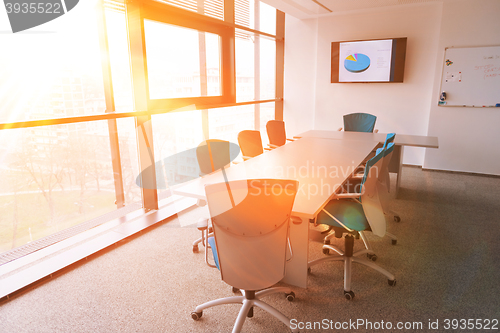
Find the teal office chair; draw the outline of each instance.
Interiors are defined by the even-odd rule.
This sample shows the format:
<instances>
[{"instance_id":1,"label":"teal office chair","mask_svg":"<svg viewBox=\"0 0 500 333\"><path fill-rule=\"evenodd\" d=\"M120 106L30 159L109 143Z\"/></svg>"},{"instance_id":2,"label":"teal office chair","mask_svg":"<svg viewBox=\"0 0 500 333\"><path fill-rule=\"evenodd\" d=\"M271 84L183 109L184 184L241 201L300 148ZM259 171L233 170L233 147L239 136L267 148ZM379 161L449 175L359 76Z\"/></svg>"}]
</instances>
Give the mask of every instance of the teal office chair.
<instances>
[{"instance_id":1,"label":"teal office chair","mask_svg":"<svg viewBox=\"0 0 500 333\"><path fill-rule=\"evenodd\" d=\"M260 132L255 130L245 130L238 133L238 143L240 147L243 157L244 161L257 156L261 154L266 150L271 150L268 148L263 148L261 136Z\"/></svg>"},{"instance_id":2,"label":"teal office chair","mask_svg":"<svg viewBox=\"0 0 500 333\"><path fill-rule=\"evenodd\" d=\"M196 156L200 172L200 176L202 177L230 165L235 156L238 155L239 151L232 151L237 146L227 141L215 139L211 139L202 142L196 149ZM209 226L209 217L204 218L200 218L197 224L198 229L202 232L202 236L193 242L193 253L199 252L199 246L200 242L206 249L207 246L203 231L208 228L211 234L212 230ZM206 202L203 200L198 200L197 205L201 207L205 206Z\"/></svg>"},{"instance_id":3,"label":"teal office chair","mask_svg":"<svg viewBox=\"0 0 500 333\"><path fill-rule=\"evenodd\" d=\"M396 283L395 276L368 259L356 257L359 255L372 252L369 248L354 252L354 239L361 237L364 242L363 231L369 231L382 238L386 233L386 223L385 218L378 194L377 186L378 176L376 171L381 169L384 154L380 152L367 162L361 184L360 189L360 193L344 193L338 194L336 199L331 200L318 215L316 219L316 223L331 226L334 232L335 237L340 238L345 234L344 240L345 248L343 251L336 247L329 244L323 244L323 250L332 250L338 254L319 259L309 262L308 266L309 272L314 265L329 261L344 261L344 294L347 300L354 298L354 293L351 289L351 269L352 263L359 263L376 270L387 277L389 285L394 286Z\"/></svg>"},{"instance_id":4,"label":"teal office chair","mask_svg":"<svg viewBox=\"0 0 500 333\"><path fill-rule=\"evenodd\" d=\"M277 120L271 120L266 123L266 130L268 135L269 141L269 147L273 149L284 145L288 141L294 141L294 139L290 139L286 137L285 124L283 121Z\"/></svg>"},{"instance_id":5,"label":"teal office chair","mask_svg":"<svg viewBox=\"0 0 500 333\"><path fill-rule=\"evenodd\" d=\"M377 117L373 115L365 113L354 113L348 114L343 116L344 126L344 131L368 132L374 132L375 124ZM339 127L339 131L343 130ZM375 129L375 133L379 132Z\"/></svg>"},{"instance_id":6,"label":"teal office chair","mask_svg":"<svg viewBox=\"0 0 500 333\"><path fill-rule=\"evenodd\" d=\"M209 238L216 266L220 270L222 280L233 287L242 291L243 296L234 296L215 300L199 305L191 315L195 321L202 317L204 309L223 304L243 304L236 319L232 332L240 332L246 317L253 317L253 307L256 306L268 312L290 328L290 320L276 309L260 300L264 296L279 292L284 292L287 300L291 301L296 297L289 287L268 288L282 280L285 274L287 247L292 251L288 237L291 212L298 187L298 182L293 180L253 179L214 184L206 186L206 195L213 226L213 237Z\"/></svg>"},{"instance_id":7,"label":"teal office chair","mask_svg":"<svg viewBox=\"0 0 500 333\"><path fill-rule=\"evenodd\" d=\"M386 216L392 214L395 221L399 222L401 217L389 208L389 201L390 203L389 193L386 187L386 180L389 176L389 171L388 167L394 148L395 133L389 133L386 137L383 147L376 150L376 154L381 154L382 162L380 170L377 170L377 191L383 211ZM342 192L352 193L356 193L356 189L359 189L360 183L364 177L364 173L360 174L359 173L353 175L348 181L344 187ZM367 250L367 257L373 261L376 261L378 257L374 252L371 247L363 232L360 232L360 236L364 243ZM330 244L330 239L335 235L329 232L334 228L330 226L324 233L329 233L324 239L324 244ZM393 246L397 244L397 238L393 233L386 232L385 236L390 237ZM326 254L330 253L327 248L322 251ZM363 171L366 166L362 166Z\"/></svg>"}]
</instances>

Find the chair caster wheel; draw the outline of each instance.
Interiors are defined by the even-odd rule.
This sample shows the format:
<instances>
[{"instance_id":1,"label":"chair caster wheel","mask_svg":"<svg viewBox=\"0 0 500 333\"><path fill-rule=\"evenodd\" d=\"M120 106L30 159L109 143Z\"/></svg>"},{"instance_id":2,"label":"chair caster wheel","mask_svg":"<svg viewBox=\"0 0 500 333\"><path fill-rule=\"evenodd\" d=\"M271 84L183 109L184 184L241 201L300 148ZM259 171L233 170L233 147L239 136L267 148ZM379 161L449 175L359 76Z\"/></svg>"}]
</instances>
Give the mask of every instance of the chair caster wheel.
<instances>
[{"instance_id":1,"label":"chair caster wheel","mask_svg":"<svg viewBox=\"0 0 500 333\"><path fill-rule=\"evenodd\" d=\"M376 254L367 254L368 259L373 260L371 261L376 261L378 257L377 256Z\"/></svg>"},{"instance_id":2,"label":"chair caster wheel","mask_svg":"<svg viewBox=\"0 0 500 333\"><path fill-rule=\"evenodd\" d=\"M395 286L396 284L396 280L388 280L388 284L391 286Z\"/></svg>"},{"instance_id":3,"label":"chair caster wheel","mask_svg":"<svg viewBox=\"0 0 500 333\"><path fill-rule=\"evenodd\" d=\"M239 293L240 291L240 289L233 287L232 288L232 292L235 293Z\"/></svg>"},{"instance_id":4,"label":"chair caster wheel","mask_svg":"<svg viewBox=\"0 0 500 333\"><path fill-rule=\"evenodd\" d=\"M328 239L329 240L324 240L324 244L327 245L331 244L330 240Z\"/></svg>"},{"instance_id":5,"label":"chair caster wheel","mask_svg":"<svg viewBox=\"0 0 500 333\"><path fill-rule=\"evenodd\" d=\"M398 215L394 216L394 221L396 222L400 222L401 220L400 216L396 216Z\"/></svg>"},{"instance_id":6,"label":"chair caster wheel","mask_svg":"<svg viewBox=\"0 0 500 333\"><path fill-rule=\"evenodd\" d=\"M196 321L200 319L202 316L203 312L201 311L199 312L192 312L191 315L192 319Z\"/></svg>"},{"instance_id":7,"label":"chair caster wheel","mask_svg":"<svg viewBox=\"0 0 500 333\"><path fill-rule=\"evenodd\" d=\"M393 239L392 241L392 245L396 245L397 244L397 240Z\"/></svg>"},{"instance_id":8,"label":"chair caster wheel","mask_svg":"<svg viewBox=\"0 0 500 333\"><path fill-rule=\"evenodd\" d=\"M344 291L344 295L347 300L352 300L355 296L355 294L351 291Z\"/></svg>"},{"instance_id":9,"label":"chair caster wheel","mask_svg":"<svg viewBox=\"0 0 500 333\"><path fill-rule=\"evenodd\" d=\"M194 245L193 248L193 253L198 253L199 252L199 248L198 245Z\"/></svg>"},{"instance_id":10,"label":"chair caster wheel","mask_svg":"<svg viewBox=\"0 0 500 333\"><path fill-rule=\"evenodd\" d=\"M285 294L286 299L290 302L292 302L295 298L296 297L294 292L292 291L289 293Z\"/></svg>"},{"instance_id":11,"label":"chair caster wheel","mask_svg":"<svg viewBox=\"0 0 500 333\"><path fill-rule=\"evenodd\" d=\"M309 275L311 272L311 267L307 267L309 268L307 270Z\"/></svg>"},{"instance_id":12,"label":"chair caster wheel","mask_svg":"<svg viewBox=\"0 0 500 333\"><path fill-rule=\"evenodd\" d=\"M329 255L329 249L325 249L325 248L321 251L323 251L323 254L328 255Z\"/></svg>"}]
</instances>

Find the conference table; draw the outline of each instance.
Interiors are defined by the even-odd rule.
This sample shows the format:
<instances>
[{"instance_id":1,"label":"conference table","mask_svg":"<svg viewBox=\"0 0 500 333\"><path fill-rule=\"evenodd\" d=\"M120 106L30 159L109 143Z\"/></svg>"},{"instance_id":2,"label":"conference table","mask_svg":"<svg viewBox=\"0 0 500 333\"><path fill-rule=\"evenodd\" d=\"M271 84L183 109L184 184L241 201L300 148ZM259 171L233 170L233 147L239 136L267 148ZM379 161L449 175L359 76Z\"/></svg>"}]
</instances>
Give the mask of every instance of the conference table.
<instances>
[{"instance_id":1,"label":"conference table","mask_svg":"<svg viewBox=\"0 0 500 333\"><path fill-rule=\"evenodd\" d=\"M290 225L290 239L293 255L286 267L285 283L303 288L307 288L307 273L309 234L309 219L314 219L324 206L333 198L335 194L367 156L375 149L379 142L371 140L333 140L329 138L312 137L305 137L277 148L241 163L225 168L224 172L218 171L178 186L173 190L174 194L205 200L205 185L227 181L262 178L277 179L291 179L299 181L299 188L292 210L293 221Z\"/></svg>"},{"instance_id":2,"label":"conference table","mask_svg":"<svg viewBox=\"0 0 500 333\"><path fill-rule=\"evenodd\" d=\"M394 142L395 146L393 154L389 166L389 172L397 174L396 183L396 196L398 195L401 182L402 169L403 163L404 146L431 148L439 148L438 137L400 134L396 134ZM387 134L381 133L370 133L362 132L342 131L320 130L310 130L293 137L296 138L305 138L312 137L337 140L351 140L370 141L379 143L379 147L381 147L385 140Z\"/></svg>"}]
</instances>

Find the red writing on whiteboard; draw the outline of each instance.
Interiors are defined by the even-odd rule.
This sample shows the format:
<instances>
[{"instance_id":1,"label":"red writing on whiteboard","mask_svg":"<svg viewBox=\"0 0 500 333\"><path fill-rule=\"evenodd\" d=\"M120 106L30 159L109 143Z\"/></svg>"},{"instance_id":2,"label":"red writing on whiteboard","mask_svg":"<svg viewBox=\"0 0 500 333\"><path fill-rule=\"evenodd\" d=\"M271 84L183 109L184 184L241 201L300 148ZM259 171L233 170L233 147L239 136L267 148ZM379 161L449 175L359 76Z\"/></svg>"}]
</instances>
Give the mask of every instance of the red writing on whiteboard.
<instances>
[{"instance_id":1,"label":"red writing on whiteboard","mask_svg":"<svg viewBox=\"0 0 500 333\"><path fill-rule=\"evenodd\" d=\"M494 73L489 73L491 74L486 74L484 75L484 79L494 77L500 76L500 74Z\"/></svg>"},{"instance_id":2,"label":"red writing on whiteboard","mask_svg":"<svg viewBox=\"0 0 500 333\"><path fill-rule=\"evenodd\" d=\"M477 70L485 70L496 66L493 64L487 64L489 65L475 66L474 69Z\"/></svg>"}]
</instances>

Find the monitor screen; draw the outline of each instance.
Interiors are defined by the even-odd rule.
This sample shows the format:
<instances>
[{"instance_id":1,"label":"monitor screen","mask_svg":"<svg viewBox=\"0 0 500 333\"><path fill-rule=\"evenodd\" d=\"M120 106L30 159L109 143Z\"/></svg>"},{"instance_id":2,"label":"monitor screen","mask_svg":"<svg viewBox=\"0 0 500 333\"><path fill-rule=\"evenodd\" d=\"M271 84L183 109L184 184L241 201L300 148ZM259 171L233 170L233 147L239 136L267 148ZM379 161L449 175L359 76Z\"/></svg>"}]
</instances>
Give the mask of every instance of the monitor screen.
<instances>
[{"instance_id":1,"label":"monitor screen","mask_svg":"<svg viewBox=\"0 0 500 333\"><path fill-rule=\"evenodd\" d=\"M332 42L332 83L343 82L403 82L404 70L404 64L406 49L406 38L400 38L396 39L388 39L357 41Z\"/></svg>"}]
</instances>

